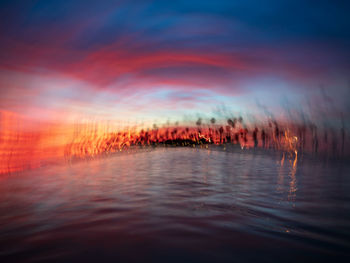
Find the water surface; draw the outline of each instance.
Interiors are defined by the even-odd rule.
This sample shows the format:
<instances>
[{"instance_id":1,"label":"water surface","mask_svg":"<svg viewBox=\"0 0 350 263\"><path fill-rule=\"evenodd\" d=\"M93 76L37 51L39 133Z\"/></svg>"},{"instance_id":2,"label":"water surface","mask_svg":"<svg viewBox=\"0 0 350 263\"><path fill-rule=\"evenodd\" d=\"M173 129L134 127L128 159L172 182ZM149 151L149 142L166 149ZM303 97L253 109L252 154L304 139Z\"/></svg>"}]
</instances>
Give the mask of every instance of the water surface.
<instances>
[{"instance_id":1,"label":"water surface","mask_svg":"<svg viewBox=\"0 0 350 263\"><path fill-rule=\"evenodd\" d=\"M338 162L310 160L299 160L296 166L286 158L282 166L280 154L269 154L249 152L231 152L184 148L164 148L151 151L129 154L122 154L105 158L62 165L58 165L0 177L0 262L118 262L210 262L224 261L231 262L308 262L336 260L345 262L349 259L350 243L350 193L349 166Z\"/></svg>"}]
</instances>

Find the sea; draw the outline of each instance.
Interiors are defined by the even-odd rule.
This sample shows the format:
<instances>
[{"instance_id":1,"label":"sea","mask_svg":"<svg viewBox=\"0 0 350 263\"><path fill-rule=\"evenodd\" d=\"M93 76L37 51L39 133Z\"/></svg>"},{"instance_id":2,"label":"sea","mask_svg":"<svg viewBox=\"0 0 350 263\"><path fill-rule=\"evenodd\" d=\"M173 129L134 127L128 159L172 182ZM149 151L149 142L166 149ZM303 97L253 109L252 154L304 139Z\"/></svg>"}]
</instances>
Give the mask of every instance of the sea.
<instances>
[{"instance_id":1,"label":"sea","mask_svg":"<svg viewBox=\"0 0 350 263\"><path fill-rule=\"evenodd\" d=\"M126 152L82 160L74 160L30 170L0 176L0 262L306 262L350 262L350 166L348 162L271 151L217 148L163 147L145 150Z\"/></svg>"}]
</instances>

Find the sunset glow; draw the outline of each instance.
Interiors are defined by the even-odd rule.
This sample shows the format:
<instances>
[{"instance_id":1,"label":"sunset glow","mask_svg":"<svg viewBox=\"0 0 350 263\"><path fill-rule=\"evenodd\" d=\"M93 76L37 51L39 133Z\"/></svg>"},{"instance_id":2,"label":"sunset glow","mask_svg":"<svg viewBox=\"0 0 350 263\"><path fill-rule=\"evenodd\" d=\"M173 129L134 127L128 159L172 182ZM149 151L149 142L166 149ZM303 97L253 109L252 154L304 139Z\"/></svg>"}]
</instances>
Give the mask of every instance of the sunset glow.
<instances>
[{"instance_id":1,"label":"sunset glow","mask_svg":"<svg viewBox=\"0 0 350 263\"><path fill-rule=\"evenodd\" d=\"M253 0L2 0L0 4L0 262L85 262L194 262L350 262L350 128L350 5L347 1Z\"/></svg>"}]
</instances>

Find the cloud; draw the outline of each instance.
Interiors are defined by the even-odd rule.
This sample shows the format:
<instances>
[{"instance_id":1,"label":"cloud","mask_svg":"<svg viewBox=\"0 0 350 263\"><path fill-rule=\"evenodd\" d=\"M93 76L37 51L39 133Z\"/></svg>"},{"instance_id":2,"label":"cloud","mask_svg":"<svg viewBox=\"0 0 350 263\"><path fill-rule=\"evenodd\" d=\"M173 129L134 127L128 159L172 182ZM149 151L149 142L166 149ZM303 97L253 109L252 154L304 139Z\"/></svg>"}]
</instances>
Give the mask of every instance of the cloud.
<instances>
[{"instance_id":1,"label":"cloud","mask_svg":"<svg viewBox=\"0 0 350 263\"><path fill-rule=\"evenodd\" d=\"M34 106L50 108L72 108L90 112L104 111L116 104L122 105L123 111L128 109L157 108L200 108L202 104L223 102L223 97L248 96L260 96L261 92L270 93L287 86L290 92L306 93L308 87L316 87L322 82L334 89L334 78L346 78L350 70L350 55L347 49L349 42L349 21L346 16L346 3L331 3L319 0L317 6L300 1L283 2L275 0L263 6L260 1L164 1L117 1L104 1L103 5L94 1L27 1L21 6L14 0L1 3L2 7L0 13L3 22L0 28L0 58L1 104L2 108ZM204 100L203 89L210 93L211 102ZM265 84L265 79L275 79L270 86ZM160 90L168 94L162 98L158 97ZM9 71L18 77L8 78ZM344 89L343 85L336 89Z\"/></svg>"}]
</instances>

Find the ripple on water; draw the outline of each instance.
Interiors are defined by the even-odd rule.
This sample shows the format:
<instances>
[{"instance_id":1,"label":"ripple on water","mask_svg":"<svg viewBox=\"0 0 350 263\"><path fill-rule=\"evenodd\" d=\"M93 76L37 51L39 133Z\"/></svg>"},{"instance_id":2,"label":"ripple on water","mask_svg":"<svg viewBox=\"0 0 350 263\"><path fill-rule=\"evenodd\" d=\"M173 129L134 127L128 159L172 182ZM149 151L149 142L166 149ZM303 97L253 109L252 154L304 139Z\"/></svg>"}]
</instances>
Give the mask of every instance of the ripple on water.
<instances>
[{"instance_id":1,"label":"ripple on water","mask_svg":"<svg viewBox=\"0 0 350 263\"><path fill-rule=\"evenodd\" d=\"M118 156L57 166L47 167L7 177L0 182L0 256L9 261L53 261L72 262L80 260L93 261L98 259L139 261L143 260L166 261L268 261L277 257L282 261L301 260L331 260L334 256L343 257L349 256L350 224L350 199L349 166L345 164L336 164L305 160L298 163L295 171L287 161L281 166L278 154L233 153L185 148L171 148Z\"/></svg>"}]
</instances>

